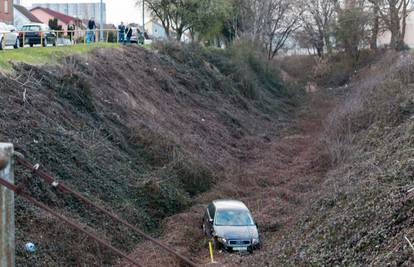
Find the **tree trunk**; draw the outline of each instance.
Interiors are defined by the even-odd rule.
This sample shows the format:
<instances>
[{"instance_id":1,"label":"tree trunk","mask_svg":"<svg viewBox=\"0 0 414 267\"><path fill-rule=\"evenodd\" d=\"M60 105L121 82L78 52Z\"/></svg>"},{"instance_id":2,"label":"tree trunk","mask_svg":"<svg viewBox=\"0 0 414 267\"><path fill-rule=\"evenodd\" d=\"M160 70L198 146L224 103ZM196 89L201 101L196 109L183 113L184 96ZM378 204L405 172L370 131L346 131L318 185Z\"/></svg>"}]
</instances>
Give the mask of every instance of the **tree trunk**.
<instances>
[{"instance_id":1,"label":"tree trunk","mask_svg":"<svg viewBox=\"0 0 414 267\"><path fill-rule=\"evenodd\" d=\"M391 42L390 44L391 48L395 49L399 49L401 45L401 24L398 7L394 6L391 6L390 9L390 29L389 29L391 33Z\"/></svg>"},{"instance_id":2,"label":"tree trunk","mask_svg":"<svg viewBox=\"0 0 414 267\"><path fill-rule=\"evenodd\" d=\"M332 46L330 38L329 33L325 33L324 35L324 39L327 51L327 52L329 55L332 54Z\"/></svg>"},{"instance_id":3,"label":"tree trunk","mask_svg":"<svg viewBox=\"0 0 414 267\"><path fill-rule=\"evenodd\" d=\"M179 43L180 42L182 37L183 33L181 30L177 30L176 33L176 39Z\"/></svg>"},{"instance_id":4,"label":"tree trunk","mask_svg":"<svg viewBox=\"0 0 414 267\"><path fill-rule=\"evenodd\" d=\"M406 31L407 21L408 11L407 11L409 3L409 1L407 0L402 0L404 1L403 5L402 16L402 22L401 39L404 44Z\"/></svg>"},{"instance_id":5,"label":"tree trunk","mask_svg":"<svg viewBox=\"0 0 414 267\"><path fill-rule=\"evenodd\" d=\"M379 7L380 6L376 5L374 7L374 18L373 27L371 33L370 43L370 47L372 50L376 50L378 48L377 45L379 30Z\"/></svg>"}]
</instances>

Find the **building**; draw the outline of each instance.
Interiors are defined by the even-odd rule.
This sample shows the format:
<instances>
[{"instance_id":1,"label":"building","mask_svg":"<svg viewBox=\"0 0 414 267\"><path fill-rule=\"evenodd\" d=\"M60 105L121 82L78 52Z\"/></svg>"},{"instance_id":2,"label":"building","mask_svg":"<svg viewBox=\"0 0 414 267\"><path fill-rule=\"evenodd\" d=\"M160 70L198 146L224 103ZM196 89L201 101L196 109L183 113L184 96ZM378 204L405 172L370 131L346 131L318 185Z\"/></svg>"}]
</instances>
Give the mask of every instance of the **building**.
<instances>
[{"instance_id":1,"label":"building","mask_svg":"<svg viewBox=\"0 0 414 267\"><path fill-rule=\"evenodd\" d=\"M0 22L3 22L9 24L13 24L13 0L0 0Z\"/></svg>"},{"instance_id":2,"label":"building","mask_svg":"<svg viewBox=\"0 0 414 267\"><path fill-rule=\"evenodd\" d=\"M62 30L67 30L68 25L71 24L78 26L82 25L82 21L80 19L72 17L50 9L41 7L37 7L33 9L30 12L43 23L45 24L49 24L49 21L56 18L58 21L58 25L62 26Z\"/></svg>"},{"instance_id":3,"label":"building","mask_svg":"<svg viewBox=\"0 0 414 267\"><path fill-rule=\"evenodd\" d=\"M88 20L93 17L97 23L100 19L100 3L34 3L31 8L41 7L50 9L72 17L78 18L82 20ZM103 23L106 24L106 5L107 4L103 3Z\"/></svg>"},{"instance_id":4,"label":"building","mask_svg":"<svg viewBox=\"0 0 414 267\"><path fill-rule=\"evenodd\" d=\"M14 11L14 20L13 24L18 27L25 24L30 23L42 23L39 19L32 14L29 10L24 7L20 5L15 4L13 7Z\"/></svg>"},{"instance_id":5,"label":"building","mask_svg":"<svg viewBox=\"0 0 414 267\"><path fill-rule=\"evenodd\" d=\"M145 30L149 36L153 39L163 39L167 38L166 32L164 28L161 23L154 19L152 19L146 23L145 26Z\"/></svg>"}]
</instances>

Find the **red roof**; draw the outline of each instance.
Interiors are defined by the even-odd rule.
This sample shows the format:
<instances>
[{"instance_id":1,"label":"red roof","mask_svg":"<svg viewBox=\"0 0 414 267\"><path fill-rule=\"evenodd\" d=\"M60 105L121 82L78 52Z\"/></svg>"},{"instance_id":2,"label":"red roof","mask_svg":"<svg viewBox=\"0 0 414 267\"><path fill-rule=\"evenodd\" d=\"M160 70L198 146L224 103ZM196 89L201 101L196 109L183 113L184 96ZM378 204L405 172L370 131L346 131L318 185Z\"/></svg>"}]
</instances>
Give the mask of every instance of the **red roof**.
<instances>
[{"instance_id":1,"label":"red roof","mask_svg":"<svg viewBox=\"0 0 414 267\"><path fill-rule=\"evenodd\" d=\"M65 24L69 24L70 22L74 22L79 21L79 19L69 16L59 12L53 10L48 8L38 7L31 9L31 11L38 10L38 9L43 11L47 13L57 19L65 23Z\"/></svg>"}]
</instances>

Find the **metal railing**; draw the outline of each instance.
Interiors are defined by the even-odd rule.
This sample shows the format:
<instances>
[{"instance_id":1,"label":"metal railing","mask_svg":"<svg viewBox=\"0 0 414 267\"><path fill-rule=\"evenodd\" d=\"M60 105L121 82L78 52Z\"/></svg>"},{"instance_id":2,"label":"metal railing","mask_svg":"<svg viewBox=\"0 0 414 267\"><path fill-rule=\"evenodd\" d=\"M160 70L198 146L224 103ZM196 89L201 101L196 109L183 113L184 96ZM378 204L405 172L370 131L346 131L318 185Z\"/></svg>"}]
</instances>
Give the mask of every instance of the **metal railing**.
<instances>
[{"instance_id":1,"label":"metal railing","mask_svg":"<svg viewBox=\"0 0 414 267\"><path fill-rule=\"evenodd\" d=\"M40 165L32 163L22 157L19 153L13 153L11 144L7 144L8 146L3 146L0 156L0 171L6 168L7 172L0 172L0 175L10 174L8 176L12 175L14 162L12 159L13 154L14 154L16 163L40 178L52 187L60 191L64 194L70 194L89 207L94 209L107 216L116 222L123 225L139 234L146 240L156 246L158 250L154 256L158 257L163 254L167 253L178 260L180 266L184 265L194 267L198 266L197 264L168 245L152 237L139 228L123 219L117 215L92 201L80 193L74 190L46 172L40 169ZM95 241L102 246L108 249L120 257L124 258L127 263L140 267L143 266L142 262L114 247L109 242L98 236L92 228L80 224L74 220L72 220L55 211L43 203L34 198L27 190L27 182L23 181L18 185L14 185L13 180L6 176L0 177L0 185L1 193L6 192L5 189L11 190L15 194L25 199L41 209L47 212L57 219L76 229ZM9 201L8 206L10 207L14 206L14 196L13 200ZM4 151L9 151L7 161ZM10 211L5 217L13 217ZM155 257L151 257L153 261ZM11 245L10 248L15 245Z\"/></svg>"},{"instance_id":2,"label":"metal railing","mask_svg":"<svg viewBox=\"0 0 414 267\"><path fill-rule=\"evenodd\" d=\"M131 39L127 41L126 33L121 33L116 29L103 29L103 36L101 36L101 32L98 28L94 30L59 30L37 31L24 31L4 32L0 33L1 39L1 46L3 50L8 46L15 46L15 48L24 48L28 46L31 47L37 45L44 47L49 45L68 46L80 44L88 45L88 44L101 42L108 43L124 43L133 42L138 44L143 42L143 38L141 33L134 34ZM14 35L18 34L16 41L16 43L7 43L8 35Z\"/></svg>"}]
</instances>

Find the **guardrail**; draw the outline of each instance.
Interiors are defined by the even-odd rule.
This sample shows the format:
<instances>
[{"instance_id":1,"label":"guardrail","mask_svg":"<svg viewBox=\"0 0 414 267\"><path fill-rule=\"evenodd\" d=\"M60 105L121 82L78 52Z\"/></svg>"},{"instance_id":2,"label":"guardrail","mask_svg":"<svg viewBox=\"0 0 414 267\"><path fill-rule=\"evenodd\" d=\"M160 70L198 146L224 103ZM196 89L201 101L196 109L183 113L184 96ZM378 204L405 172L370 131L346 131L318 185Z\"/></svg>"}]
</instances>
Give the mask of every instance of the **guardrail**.
<instances>
[{"instance_id":1,"label":"guardrail","mask_svg":"<svg viewBox=\"0 0 414 267\"><path fill-rule=\"evenodd\" d=\"M53 45L66 46L81 44L87 45L87 44L99 42L110 43L126 43L133 42L139 44L139 43L143 44L144 40L141 33L134 34L129 41L125 33L121 34L117 29L103 29L103 36L101 36L101 32L98 28L94 30L60 30L38 31L26 31L4 32L0 33L1 39L1 48L4 48L8 46L14 46L14 48L25 48L27 45L31 47L35 45L39 45L43 47L48 46L49 44ZM8 35L14 35L18 34L16 41L16 43L7 43Z\"/></svg>"},{"instance_id":2,"label":"guardrail","mask_svg":"<svg viewBox=\"0 0 414 267\"><path fill-rule=\"evenodd\" d=\"M58 190L64 194L69 194L76 198L80 201L110 218L114 221L127 227L140 235L146 240L163 250L163 253L167 253L179 260L181 266L186 266L197 267L198 265L188 258L184 256L168 245L154 238L147 234L142 230L128 222L112 212L95 203L80 193L74 190L46 172L41 169L40 164L33 164L27 160L19 153L13 151L13 144L0 144L0 181L1 211L5 210L0 217L2 220L1 225L5 230L2 229L2 239L0 239L1 248L5 248L0 251L0 259L4 259L4 263L0 260L0 266L14 266L14 222L7 223L9 218L14 218L14 194L23 198L50 214L57 219L65 223L71 227L81 232L102 246L108 249L134 266L142 267L142 263L113 246L107 241L95 234L92 228L83 226L55 211L43 203L34 198L27 190L27 183L24 181L18 185L14 185L13 168L15 162L24 169L31 172L34 176L33 177L37 176L52 187ZM8 228L5 226L12 225Z\"/></svg>"}]
</instances>

